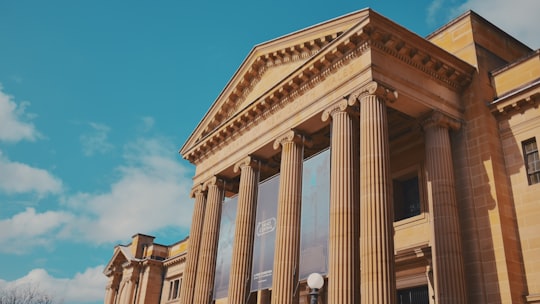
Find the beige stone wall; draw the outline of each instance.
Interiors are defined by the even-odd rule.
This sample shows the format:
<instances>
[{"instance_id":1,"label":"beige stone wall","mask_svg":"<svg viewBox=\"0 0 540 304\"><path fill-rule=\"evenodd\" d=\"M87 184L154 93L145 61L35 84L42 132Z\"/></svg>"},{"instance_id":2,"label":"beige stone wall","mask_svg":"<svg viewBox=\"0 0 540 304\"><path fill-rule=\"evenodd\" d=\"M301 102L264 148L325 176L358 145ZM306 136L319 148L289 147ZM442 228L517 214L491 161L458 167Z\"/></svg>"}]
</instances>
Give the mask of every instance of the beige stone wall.
<instances>
[{"instance_id":1,"label":"beige stone wall","mask_svg":"<svg viewBox=\"0 0 540 304\"><path fill-rule=\"evenodd\" d=\"M522 113L517 113L506 119L502 119L500 123L501 134L507 170L511 184L516 216L519 227L519 237L522 253L518 252L514 253L523 259L523 271L526 277L528 288L528 295L534 295L538 298L540 294L540 190L540 184L529 185L528 183L522 148L522 142L531 138L535 137L538 143L540 143L540 109L536 108L532 108Z\"/></svg>"},{"instance_id":2,"label":"beige stone wall","mask_svg":"<svg viewBox=\"0 0 540 304\"><path fill-rule=\"evenodd\" d=\"M163 266L165 267L161 292L161 301L158 303L165 304L180 303L180 292L175 296L171 294L171 282L174 282L176 280L180 280L182 283L184 269L185 267L185 263L167 263ZM182 284L180 284L180 291L182 287Z\"/></svg>"}]
</instances>

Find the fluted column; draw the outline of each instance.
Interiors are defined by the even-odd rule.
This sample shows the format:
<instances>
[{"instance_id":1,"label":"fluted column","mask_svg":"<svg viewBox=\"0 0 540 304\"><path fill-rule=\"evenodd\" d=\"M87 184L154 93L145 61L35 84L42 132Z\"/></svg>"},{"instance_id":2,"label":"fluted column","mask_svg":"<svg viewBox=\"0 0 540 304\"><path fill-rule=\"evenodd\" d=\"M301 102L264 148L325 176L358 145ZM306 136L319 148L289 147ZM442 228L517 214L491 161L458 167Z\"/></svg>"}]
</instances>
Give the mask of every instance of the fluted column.
<instances>
[{"instance_id":1,"label":"fluted column","mask_svg":"<svg viewBox=\"0 0 540 304\"><path fill-rule=\"evenodd\" d=\"M459 128L459 123L440 113L436 112L424 121L426 170L428 186L428 196L431 216L433 267L434 274L436 303L440 304L453 303L467 303L462 254L462 249L453 168L452 155L450 143L449 128Z\"/></svg>"},{"instance_id":2,"label":"fluted column","mask_svg":"<svg viewBox=\"0 0 540 304\"><path fill-rule=\"evenodd\" d=\"M114 304L117 297L118 292L121 279L122 275L122 272L114 270L110 276L109 282L106 287L105 304Z\"/></svg>"},{"instance_id":3,"label":"fluted column","mask_svg":"<svg viewBox=\"0 0 540 304\"><path fill-rule=\"evenodd\" d=\"M183 274L182 288L180 294L180 303L192 303L194 294L197 270L200 249L200 245L204 219L204 212L206 205L206 194L203 190L202 185L197 185L191 192L191 197L195 197L195 202L190 232L190 236L187 250L186 265Z\"/></svg>"},{"instance_id":4,"label":"fluted column","mask_svg":"<svg viewBox=\"0 0 540 304\"><path fill-rule=\"evenodd\" d=\"M290 131L283 136L277 139L274 143L274 148L277 149L281 146L282 150L280 173L280 185L278 199L277 221L272 290L272 304L283 304L298 303L298 292L297 288L299 264L300 234L301 201L302 179L303 145L303 137L292 131Z\"/></svg>"},{"instance_id":5,"label":"fluted column","mask_svg":"<svg viewBox=\"0 0 540 304\"><path fill-rule=\"evenodd\" d=\"M396 98L395 93L386 89L379 84L372 82L362 89L360 96L360 200L361 270L361 295L362 303L392 304L396 303L393 227L393 205L390 171L388 132L387 111L385 101L389 98Z\"/></svg>"},{"instance_id":6,"label":"fluted column","mask_svg":"<svg viewBox=\"0 0 540 304\"><path fill-rule=\"evenodd\" d=\"M259 167L261 163L248 156L234 166L234 172L241 170L238 198L238 205L237 210L231 268L228 293L228 303L233 304L245 304L250 292L250 281L252 265L256 209L259 178Z\"/></svg>"},{"instance_id":7,"label":"fluted column","mask_svg":"<svg viewBox=\"0 0 540 304\"><path fill-rule=\"evenodd\" d=\"M343 100L324 111L322 116L323 122L332 117L331 130L331 152L330 195L330 217L329 250L328 297L328 304L347 304L359 302L359 289L358 272L360 263L359 258L359 239L358 164L358 144L355 119L351 116L347 99Z\"/></svg>"},{"instance_id":8,"label":"fluted column","mask_svg":"<svg viewBox=\"0 0 540 304\"><path fill-rule=\"evenodd\" d=\"M215 177L204 183L204 189L207 189L207 201L202 235L200 249L198 265L196 270L197 274L195 289L194 299L193 303L198 304L210 304L214 285L217 249L221 216L222 205L224 194L224 185L222 180Z\"/></svg>"}]
</instances>

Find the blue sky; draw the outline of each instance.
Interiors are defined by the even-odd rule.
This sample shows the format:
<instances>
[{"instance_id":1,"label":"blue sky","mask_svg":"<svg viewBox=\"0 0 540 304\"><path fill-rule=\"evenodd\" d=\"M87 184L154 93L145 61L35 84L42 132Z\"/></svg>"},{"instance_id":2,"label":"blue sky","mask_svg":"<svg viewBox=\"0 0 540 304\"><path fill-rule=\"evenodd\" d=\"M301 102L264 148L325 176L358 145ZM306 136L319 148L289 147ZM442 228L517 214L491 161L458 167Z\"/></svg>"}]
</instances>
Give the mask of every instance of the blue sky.
<instances>
[{"instance_id":1,"label":"blue sky","mask_svg":"<svg viewBox=\"0 0 540 304\"><path fill-rule=\"evenodd\" d=\"M99 303L103 301L105 280L102 270L111 257L114 244L129 243L132 235L138 232L156 236L159 243L170 244L188 235L193 201L188 197L194 168L177 154L179 149L254 45L326 20L366 7L370 7L421 36L425 36L454 17L471 8L533 48L540 46L535 14L540 10L540 0L493 0L343 1L196 1L19 1L0 1L0 288L32 282L66 303Z\"/></svg>"}]
</instances>

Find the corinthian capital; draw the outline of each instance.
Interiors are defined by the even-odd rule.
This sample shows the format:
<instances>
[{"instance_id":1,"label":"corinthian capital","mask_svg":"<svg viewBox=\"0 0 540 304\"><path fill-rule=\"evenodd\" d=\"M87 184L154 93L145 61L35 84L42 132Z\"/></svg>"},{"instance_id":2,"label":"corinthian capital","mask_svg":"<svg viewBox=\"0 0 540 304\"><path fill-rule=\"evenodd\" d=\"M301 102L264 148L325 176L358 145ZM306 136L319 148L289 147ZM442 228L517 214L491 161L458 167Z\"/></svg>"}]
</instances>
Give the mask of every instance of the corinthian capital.
<instances>
[{"instance_id":1,"label":"corinthian capital","mask_svg":"<svg viewBox=\"0 0 540 304\"><path fill-rule=\"evenodd\" d=\"M360 102L362 98L366 96L373 95L386 101L391 102L395 101L398 97L398 93L394 90L374 81L372 81L367 84L361 88L351 94L347 97L349 105L353 105L358 102Z\"/></svg>"}]
</instances>

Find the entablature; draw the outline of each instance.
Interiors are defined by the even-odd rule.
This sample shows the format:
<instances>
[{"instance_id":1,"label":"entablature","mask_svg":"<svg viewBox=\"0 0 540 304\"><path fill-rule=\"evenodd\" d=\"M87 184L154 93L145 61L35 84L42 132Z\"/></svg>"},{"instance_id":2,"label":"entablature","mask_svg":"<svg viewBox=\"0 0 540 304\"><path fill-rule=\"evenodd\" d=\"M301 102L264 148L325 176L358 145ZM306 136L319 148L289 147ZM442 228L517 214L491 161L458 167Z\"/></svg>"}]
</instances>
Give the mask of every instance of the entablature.
<instances>
[{"instance_id":1,"label":"entablature","mask_svg":"<svg viewBox=\"0 0 540 304\"><path fill-rule=\"evenodd\" d=\"M369 15L347 31L328 37L326 44L305 62L288 75L284 75L283 79L277 84L240 110L236 109L233 102L222 109L231 109L227 115L220 116L214 120L220 123L206 125L205 130L196 141L188 140L180 152L186 159L195 164L201 163L212 151L219 149L230 137L241 135L258 123L271 115L286 104L292 102L309 91L352 60L375 48L409 66L421 72L427 78L434 79L447 88L460 94L470 83L474 73L475 68L431 43L373 12L369 10ZM259 57L254 61L261 61L260 67L266 65L261 62L263 57ZM295 54L291 51L290 55Z\"/></svg>"}]
</instances>

